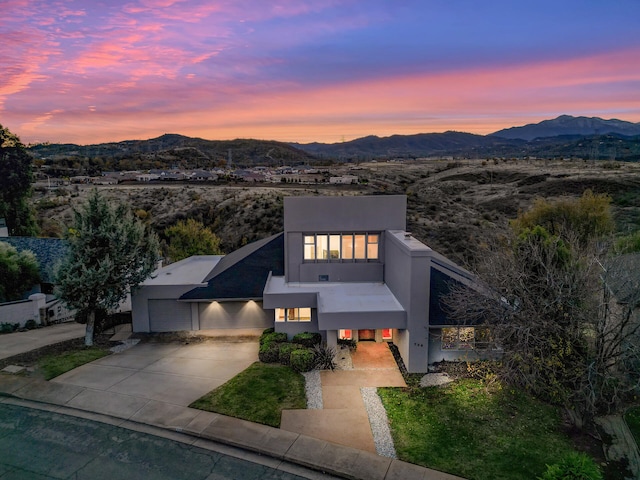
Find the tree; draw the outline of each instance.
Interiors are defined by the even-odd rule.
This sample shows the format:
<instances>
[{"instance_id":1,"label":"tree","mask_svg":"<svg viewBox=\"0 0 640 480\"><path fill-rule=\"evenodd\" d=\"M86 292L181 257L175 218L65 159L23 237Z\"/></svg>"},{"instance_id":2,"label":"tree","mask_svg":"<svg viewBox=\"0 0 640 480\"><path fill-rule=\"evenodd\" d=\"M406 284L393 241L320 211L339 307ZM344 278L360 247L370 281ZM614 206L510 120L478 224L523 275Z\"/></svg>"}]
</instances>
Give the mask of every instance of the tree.
<instances>
[{"instance_id":1,"label":"tree","mask_svg":"<svg viewBox=\"0 0 640 480\"><path fill-rule=\"evenodd\" d=\"M18 137L0 125L0 218L5 218L9 233L13 236L31 236L37 234L37 226L34 213L28 202L31 193L32 171L32 159Z\"/></svg>"},{"instance_id":2,"label":"tree","mask_svg":"<svg viewBox=\"0 0 640 480\"><path fill-rule=\"evenodd\" d=\"M175 225L166 229L165 234L169 240L168 255L174 262L195 255L217 255L222 254L220 247L220 239L210 229L194 219L189 219L186 221L180 221Z\"/></svg>"},{"instance_id":3,"label":"tree","mask_svg":"<svg viewBox=\"0 0 640 480\"><path fill-rule=\"evenodd\" d=\"M57 294L68 305L86 316L86 326L85 345L93 345L94 326L97 311L115 308L126 296L129 291L150 276L156 267L159 256L159 244L157 236L131 213L130 209L123 205L111 205L95 189L90 195L87 203L78 210L74 210L74 221L66 236L70 246L68 256L58 269L56 275Z\"/></svg>"},{"instance_id":4,"label":"tree","mask_svg":"<svg viewBox=\"0 0 640 480\"><path fill-rule=\"evenodd\" d=\"M33 253L29 251L24 251L18 252L16 248L9 244L4 242L0 242L0 277L2 280L0 284L0 302L14 301L22 298L23 293L29 290L40 281L38 263Z\"/></svg>"},{"instance_id":5,"label":"tree","mask_svg":"<svg viewBox=\"0 0 640 480\"><path fill-rule=\"evenodd\" d=\"M564 200L555 204L546 202L542 224L556 226L554 234L541 225L530 222L531 212L524 213L512 224L514 228L506 242L496 244L485 253L478 268L476 285L454 288L446 303L452 314L463 324L483 322L490 327L493 341L503 350L499 374L505 382L524 389L545 400L564 406L577 426L582 426L597 414L615 411L626 394L639 386L637 373L640 357L640 322L636 310L640 303L638 282L620 282L635 271L628 261L618 261L606 257L602 247L604 230L589 225L588 221L573 223L563 216L567 210L576 212L576 218L590 218L589 209L594 208L594 203ZM597 209L590 217L607 218L607 211ZM620 295L622 283L626 288L624 298Z\"/></svg>"}]
</instances>

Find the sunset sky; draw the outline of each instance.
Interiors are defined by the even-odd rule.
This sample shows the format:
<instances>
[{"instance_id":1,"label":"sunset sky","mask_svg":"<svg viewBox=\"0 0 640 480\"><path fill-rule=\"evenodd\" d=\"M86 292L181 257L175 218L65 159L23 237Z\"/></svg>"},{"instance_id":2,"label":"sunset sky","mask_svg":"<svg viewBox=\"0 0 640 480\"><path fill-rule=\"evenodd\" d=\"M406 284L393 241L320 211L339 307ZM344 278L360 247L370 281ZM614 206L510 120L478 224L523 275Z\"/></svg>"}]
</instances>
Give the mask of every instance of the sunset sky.
<instances>
[{"instance_id":1,"label":"sunset sky","mask_svg":"<svg viewBox=\"0 0 640 480\"><path fill-rule=\"evenodd\" d=\"M156 137L168 132L211 139L254 138L304 142L338 142L372 134L381 136L453 130L484 134L506 127L541 121L562 114L594 116L640 122L640 0L384 0L0 0L0 123L29 143L44 141L85 144Z\"/></svg>"}]
</instances>

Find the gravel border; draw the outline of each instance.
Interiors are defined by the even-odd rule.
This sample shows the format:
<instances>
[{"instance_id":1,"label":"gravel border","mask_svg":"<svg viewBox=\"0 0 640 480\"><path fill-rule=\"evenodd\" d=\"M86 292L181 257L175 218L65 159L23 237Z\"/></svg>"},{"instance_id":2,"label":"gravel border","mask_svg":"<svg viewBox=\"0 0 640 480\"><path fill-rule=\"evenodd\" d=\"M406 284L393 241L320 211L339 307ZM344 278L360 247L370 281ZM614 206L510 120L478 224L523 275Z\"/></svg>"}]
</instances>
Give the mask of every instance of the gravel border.
<instances>
[{"instance_id":1,"label":"gravel border","mask_svg":"<svg viewBox=\"0 0 640 480\"><path fill-rule=\"evenodd\" d=\"M361 387L361 393L369 419L377 454L383 456L396 459L397 457L392 437L390 431L386 412L378 395L376 387Z\"/></svg>"},{"instance_id":2,"label":"gravel border","mask_svg":"<svg viewBox=\"0 0 640 480\"><path fill-rule=\"evenodd\" d=\"M322 388L321 384L320 371L318 370L311 370L313 371L301 373L305 378L305 391L307 402L307 409L323 409Z\"/></svg>"}]
</instances>

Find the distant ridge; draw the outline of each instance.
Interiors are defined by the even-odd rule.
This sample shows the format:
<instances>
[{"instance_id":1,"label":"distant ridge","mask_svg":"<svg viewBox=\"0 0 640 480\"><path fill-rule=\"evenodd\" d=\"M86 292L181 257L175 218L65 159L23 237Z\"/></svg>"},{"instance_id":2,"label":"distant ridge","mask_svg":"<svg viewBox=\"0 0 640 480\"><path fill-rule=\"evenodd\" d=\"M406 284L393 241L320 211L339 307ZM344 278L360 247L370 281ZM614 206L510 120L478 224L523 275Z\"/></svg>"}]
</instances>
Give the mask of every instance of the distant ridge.
<instances>
[{"instance_id":1,"label":"distant ridge","mask_svg":"<svg viewBox=\"0 0 640 480\"><path fill-rule=\"evenodd\" d=\"M568 115L562 115L554 119L546 120L538 123L504 129L490 134L490 136L508 139L517 139L530 141L539 138L554 137L564 135L577 135L584 136L610 134L615 134L629 136L633 136L640 135L640 123L635 123L614 119L607 120L597 117L586 117L582 116L576 117Z\"/></svg>"}]
</instances>

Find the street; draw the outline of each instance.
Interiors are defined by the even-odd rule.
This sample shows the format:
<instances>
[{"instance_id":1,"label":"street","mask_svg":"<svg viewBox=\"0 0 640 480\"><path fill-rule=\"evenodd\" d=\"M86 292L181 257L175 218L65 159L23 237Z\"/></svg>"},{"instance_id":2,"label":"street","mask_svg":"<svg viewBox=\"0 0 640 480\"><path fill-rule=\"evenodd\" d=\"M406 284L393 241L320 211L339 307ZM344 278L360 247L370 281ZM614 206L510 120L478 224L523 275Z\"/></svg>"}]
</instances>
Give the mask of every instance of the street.
<instances>
[{"instance_id":1,"label":"street","mask_svg":"<svg viewBox=\"0 0 640 480\"><path fill-rule=\"evenodd\" d=\"M15 479L145 479L189 480L264 479L290 480L308 478L322 478L321 474L310 472L310 477L297 476L286 472L180 442L81 418L7 404L0 404L0 477Z\"/></svg>"}]
</instances>

